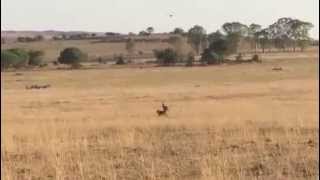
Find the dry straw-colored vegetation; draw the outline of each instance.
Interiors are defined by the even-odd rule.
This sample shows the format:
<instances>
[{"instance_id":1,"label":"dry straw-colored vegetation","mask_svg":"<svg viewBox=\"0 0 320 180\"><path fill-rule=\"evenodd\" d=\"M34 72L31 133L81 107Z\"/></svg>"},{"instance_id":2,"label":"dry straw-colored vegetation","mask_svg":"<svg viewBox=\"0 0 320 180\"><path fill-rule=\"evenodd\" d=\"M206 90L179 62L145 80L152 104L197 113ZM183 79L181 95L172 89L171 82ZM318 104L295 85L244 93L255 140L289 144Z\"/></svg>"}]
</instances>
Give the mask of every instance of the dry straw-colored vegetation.
<instances>
[{"instance_id":1,"label":"dry straw-colored vegetation","mask_svg":"<svg viewBox=\"0 0 320 180\"><path fill-rule=\"evenodd\" d=\"M201 179L315 179L319 176L318 142L318 54L314 52L266 55L262 64L250 64L186 68L181 67L132 69L128 68L117 69L58 71L28 71L18 75L14 72L1 73L1 114L2 132L1 157L2 179L7 180L25 179L39 180L48 179L67 180L172 179L186 180ZM155 112L163 100L170 108L167 117L158 117ZM25 86L31 84L51 84L51 88L38 90L26 90ZM283 71L272 71L273 66L281 66Z\"/></svg>"}]
</instances>

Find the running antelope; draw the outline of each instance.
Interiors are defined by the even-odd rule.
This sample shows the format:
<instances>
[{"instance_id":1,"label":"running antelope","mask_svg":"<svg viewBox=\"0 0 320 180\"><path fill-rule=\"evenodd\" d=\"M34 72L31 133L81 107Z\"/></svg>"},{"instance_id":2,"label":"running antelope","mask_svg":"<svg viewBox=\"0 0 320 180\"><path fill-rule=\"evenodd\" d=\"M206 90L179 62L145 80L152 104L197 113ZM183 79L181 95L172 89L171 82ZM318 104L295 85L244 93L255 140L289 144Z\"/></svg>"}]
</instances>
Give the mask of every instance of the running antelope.
<instances>
[{"instance_id":1,"label":"running antelope","mask_svg":"<svg viewBox=\"0 0 320 180\"><path fill-rule=\"evenodd\" d=\"M163 102L162 105L162 110L157 110L158 117L159 116L166 115L168 114L166 114L169 109L168 110L168 106L166 106Z\"/></svg>"}]
</instances>

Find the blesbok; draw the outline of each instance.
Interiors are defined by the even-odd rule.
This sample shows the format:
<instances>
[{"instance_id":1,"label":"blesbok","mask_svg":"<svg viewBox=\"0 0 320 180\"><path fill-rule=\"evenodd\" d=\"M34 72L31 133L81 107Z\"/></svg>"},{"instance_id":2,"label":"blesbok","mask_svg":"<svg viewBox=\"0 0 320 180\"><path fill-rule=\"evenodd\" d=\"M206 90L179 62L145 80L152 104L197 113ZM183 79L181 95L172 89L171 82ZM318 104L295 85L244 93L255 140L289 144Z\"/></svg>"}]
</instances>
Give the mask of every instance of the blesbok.
<instances>
[{"instance_id":1,"label":"blesbok","mask_svg":"<svg viewBox=\"0 0 320 180\"><path fill-rule=\"evenodd\" d=\"M283 70L282 67L275 67L271 70L276 71L282 71Z\"/></svg>"},{"instance_id":2,"label":"blesbok","mask_svg":"<svg viewBox=\"0 0 320 180\"><path fill-rule=\"evenodd\" d=\"M162 110L157 110L158 117L159 116L166 115L168 114L166 114L169 109L168 106L166 106L163 102L162 104Z\"/></svg>"},{"instance_id":3,"label":"blesbok","mask_svg":"<svg viewBox=\"0 0 320 180\"><path fill-rule=\"evenodd\" d=\"M49 84L47 84L42 86L40 85L36 85L26 86L26 89L45 89L51 87L51 85Z\"/></svg>"}]
</instances>

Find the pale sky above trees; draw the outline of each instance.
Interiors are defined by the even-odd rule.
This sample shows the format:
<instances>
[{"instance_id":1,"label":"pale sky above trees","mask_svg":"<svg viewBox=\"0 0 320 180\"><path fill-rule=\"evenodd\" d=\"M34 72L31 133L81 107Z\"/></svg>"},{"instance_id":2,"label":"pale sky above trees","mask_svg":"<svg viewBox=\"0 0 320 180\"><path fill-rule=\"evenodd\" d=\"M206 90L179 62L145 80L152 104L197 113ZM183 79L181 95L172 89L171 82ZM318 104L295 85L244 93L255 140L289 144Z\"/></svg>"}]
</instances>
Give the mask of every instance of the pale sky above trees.
<instances>
[{"instance_id":1,"label":"pale sky above trees","mask_svg":"<svg viewBox=\"0 0 320 180\"><path fill-rule=\"evenodd\" d=\"M1 0L1 30L80 30L106 32L118 32L125 33L132 32L136 33L150 26L154 27L155 32L166 32L171 31L176 27L181 27L186 30L197 24L201 25L209 32L213 32L220 28L223 23L233 21L238 21L245 24L255 23L260 24L264 27L271 24L281 17L290 17L313 23L315 26L311 32L311 36L318 38L319 28L319 0L270 0L266 1L258 0Z\"/></svg>"}]
</instances>

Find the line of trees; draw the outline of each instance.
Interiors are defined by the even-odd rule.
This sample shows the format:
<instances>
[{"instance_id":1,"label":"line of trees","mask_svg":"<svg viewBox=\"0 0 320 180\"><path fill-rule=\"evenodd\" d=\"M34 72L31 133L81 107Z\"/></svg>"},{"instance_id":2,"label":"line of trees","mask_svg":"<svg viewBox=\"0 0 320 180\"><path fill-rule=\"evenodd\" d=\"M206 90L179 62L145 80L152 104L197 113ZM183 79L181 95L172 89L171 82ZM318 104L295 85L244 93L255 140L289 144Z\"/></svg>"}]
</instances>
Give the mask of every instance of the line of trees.
<instances>
[{"instance_id":1,"label":"line of trees","mask_svg":"<svg viewBox=\"0 0 320 180\"><path fill-rule=\"evenodd\" d=\"M295 52L298 47L302 51L314 42L309 35L309 32L313 27L312 23L303 21L302 20L285 17L277 20L276 22L265 28L258 24L254 24L246 25L239 22L228 22L223 24L221 28L222 31L218 31L208 34L202 26L196 25L191 28L186 32L181 28L176 28L169 34L171 34L186 38L188 43L193 49L196 55L201 55L201 62L209 64L218 64L223 62L225 56L249 50L253 50L257 55L259 48L264 54L267 48L268 50L276 49L279 51L291 51ZM172 65L173 61L172 58L174 54L177 59L177 63L180 57L177 49L175 46L179 41L175 40L173 44L175 48L161 51L155 51L155 55L158 59L158 62L168 62L164 60L167 56L162 54L168 52L168 58ZM258 62L258 56L254 55L252 60ZM240 61L242 57L240 53L237 59ZM175 51L175 53L171 51Z\"/></svg>"},{"instance_id":2,"label":"line of trees","mask_svg":"<svg viewBox=\"0 0 320 180\"><path fill-rule=\"evenodd\" d=\"M240 51L245 48L248 49L254 49L256 54L258 49L261 49L264 54L266 49L276 49L284 51L293 51L295 52L298 47L302 52L309 45L311 45L312 39L309 35L309 32L313 27L312 23L303 21L302 20L285 17L278 19L275 23L263 29L261 25L255 24L246 25L239 22L228 22L222 25L222 32L218 31L208 34L207 35L204 28L198 25L194 26L186 33L180 28L176 28L171 34L179 34L187 36L191 45L195 50L198 54L202 51L207 48L213 43L218 44L216 41L222 42L222 40L226 40L228 47L228 53L235 53Z\"/></svg>"},{"instance_id":3,"label":"line of trees","mask_svg":"<svg viewBox=\"0 0 320 180\"><path fill-rule=\"evenodd\" d=\"M45 55L43 51L38 51L34 50L28 51L23 49L19 49L17 48L15 49L11 49L1 50L1 71L7 70L7 69L11 68L20 69L18 68L33 67L43 67L47 65L44 61L44 55ZM55 64L64 64L68 65L72 68L77 68L81 67L81 62L87 61L88 59L88 54L75 47L69 47L61 51L59 56Z\"/></svg>"},{"instance_id":4,"label":"line of trees","mask_svg":"<svg viewBox=\"0 0 320 180\"><path fill-rule=\"evenodd\" d=\"M185 62L189 66L193 65L196 55L201 55L201 62L208 64L218 64L224 62L226 56L237 53L241 53L245 49L254 50L256 55L260 48L263 53L267 50L275 49L283 51L295 51L298 47L302 52L309 45L311 45L312 39L309 35L309 32L314 26L309 22L302 21L298 19L284 17L277 20L276 22L265 28L257 24L246 25L239 22L228 22L223 24L221 30L207 34L207 32L202 26L196 25L186 31L181 28L175 28L172 32L168 42L173 47L162 50L154 50L154 55L157 59L157 62L162 65L172 65L179 62ZM26 51L19 49L1 50L1 69L6 69L12 67L21 67L27 65L36 66L42 63L43 52L39 51ZM82 61L87 61L88 55L77 48L67 48L60 53L57 63L68 64L74 67L78 67ZM126 48L128 55L129 62L131 61L136 49L136 39L129 37L126 42ZM142 34L152 34L154 31L154 27L148 27ZM117 59L118 64L124 64L125 62L123 57ZM241 61L242 56L239 54L236 60ZM252 60L259 61L257 54ZM40 36L33 38L39 40L44 38ZM94 35L80 34L83 36L96 36Z\"/></svg>"},{"instance_id":5,"label":"line of trees","mask_svg":"<svg viewBox=\"0 0 320 180\"><path fill-rule=\"evenodd\" d=\"M45 39L42 35L38 35L34 37L18 37L17 40L19 42L23 42L23 43L27 42L31 42L42 41Z\"/></svg>"}]
</instances>

